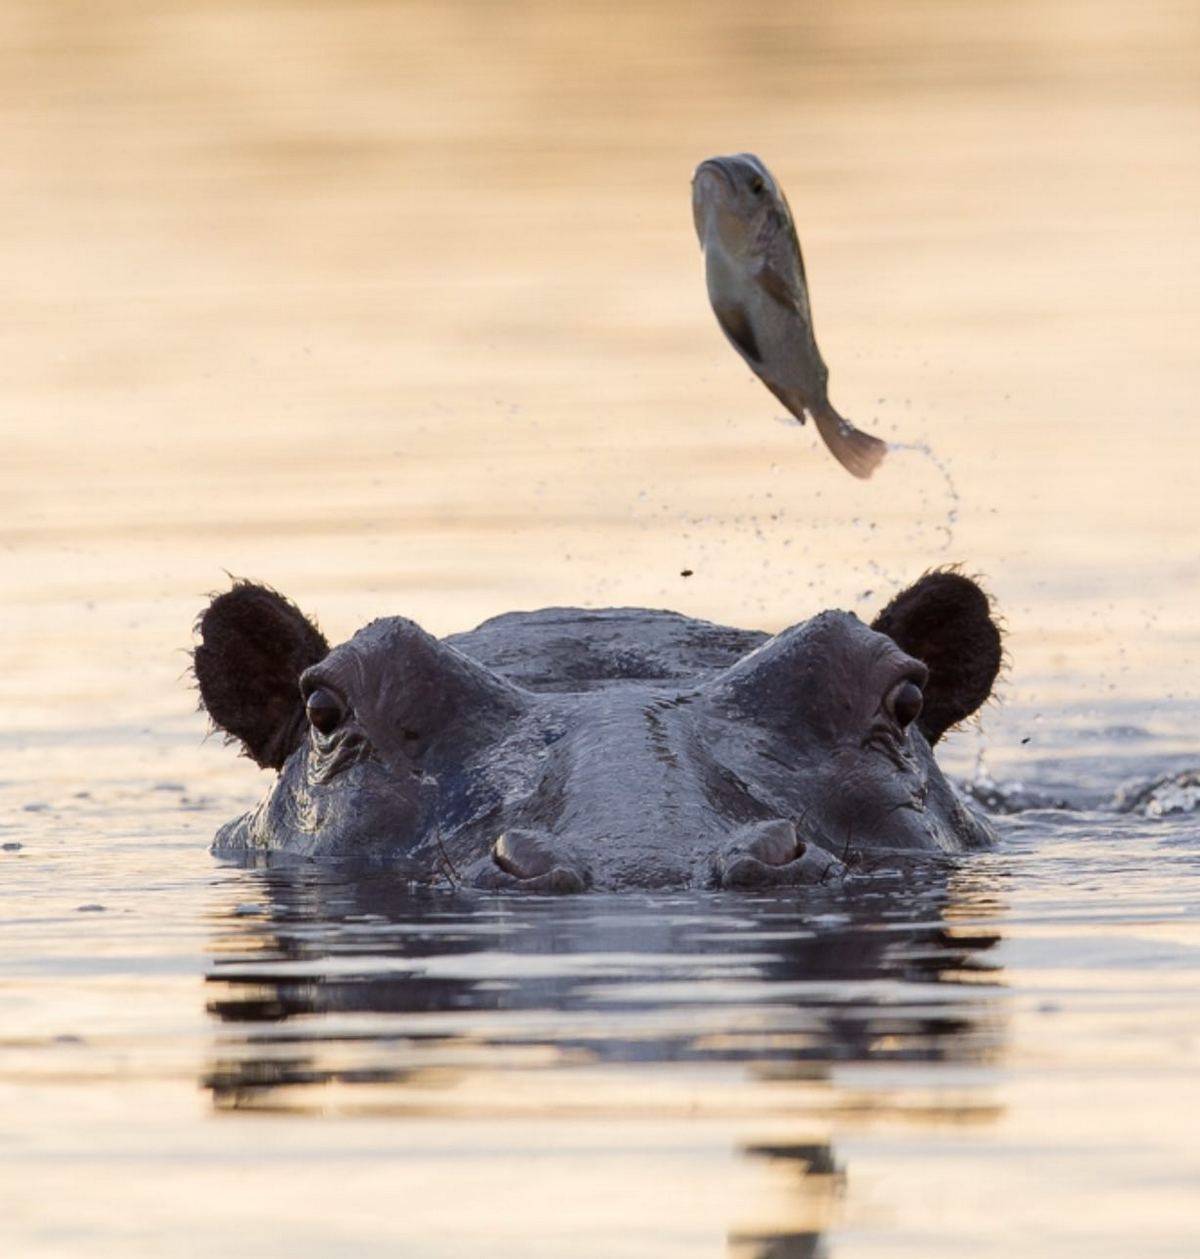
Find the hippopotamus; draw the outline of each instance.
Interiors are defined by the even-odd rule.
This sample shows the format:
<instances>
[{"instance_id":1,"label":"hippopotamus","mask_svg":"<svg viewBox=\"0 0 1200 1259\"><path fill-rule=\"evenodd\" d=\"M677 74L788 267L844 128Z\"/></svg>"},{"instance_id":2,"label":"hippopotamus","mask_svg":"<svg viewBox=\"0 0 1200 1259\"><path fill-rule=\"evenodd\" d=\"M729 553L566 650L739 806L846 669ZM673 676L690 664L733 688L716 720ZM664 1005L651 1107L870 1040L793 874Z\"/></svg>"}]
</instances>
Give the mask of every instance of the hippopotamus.
<instances>
[{"instance_id":1,"label":"hippopotamus","mask_svg":"<svg viewBox=\"0 0 1200 1259\"><path fill-rule=\"evenodd\" d=\"M1001 637L985 591L959 571L940 569L897 594L869 625L846 611L825 611L773 635L643 608L555 608L498 615L472 630L437 639L403 616L375 620L336 648L294 604L268 587L242 580L214 598L198 618L194 668L203 706L214 724L277 778L258 808L219 829L212 850L223 857L322 860L384 866L420 882L541 892L684 888L797 888L846 876L874 854L953 854L989 846L995 832L938 769L932 750L940 737L987 701L1002 661Z\"/></svg>"}]
</instances>

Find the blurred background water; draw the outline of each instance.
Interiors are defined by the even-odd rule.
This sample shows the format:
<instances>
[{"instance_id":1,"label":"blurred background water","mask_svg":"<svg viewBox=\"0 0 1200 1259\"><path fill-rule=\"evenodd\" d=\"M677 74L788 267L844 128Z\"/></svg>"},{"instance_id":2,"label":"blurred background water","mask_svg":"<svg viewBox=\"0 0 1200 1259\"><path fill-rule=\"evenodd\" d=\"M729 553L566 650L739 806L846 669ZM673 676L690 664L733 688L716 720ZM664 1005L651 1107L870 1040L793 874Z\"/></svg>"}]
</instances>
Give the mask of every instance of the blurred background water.
<instances>
[{"instance_id":1,"label":"blurred background water","mask_svg":"<svg viewBox=\"0 0 1200 1259\"><path fill-rule=\"evenodd\" d=\"M19 1255L345 1254L644 1255L1194 1255L1197 1155L1186 1105L1200 1047L1195 821L1115 816L1102 809L1121 782L1196 762L1199 577L1195 342L1200 322L1200 9L1191 3L1061 0L686 4L10 0L1 10L0 596L0 937L0 1250ZM389 886L219 868L205 851L214 828L258 797L263 776L209 738L187 679L190 621L227 572L268 580L315 614L334 641L387 612L447 634L507 608L633 602L774 630L830 605L871 613L928 566L954 561L983 576L1007 621L1009 661L1000 706L952 740L943 759L960 774L1017 777L1078 807L1008 820L1003 850L917 885L822 904L726 897L464 903ZM800 230L834 402L864 427L898 442L927 442L946 467L897 453L869 484L852 482L725 346L704 297L687 184L701 157L749 147L764 156L787 189Z\"/></svg>"}]
</instances>

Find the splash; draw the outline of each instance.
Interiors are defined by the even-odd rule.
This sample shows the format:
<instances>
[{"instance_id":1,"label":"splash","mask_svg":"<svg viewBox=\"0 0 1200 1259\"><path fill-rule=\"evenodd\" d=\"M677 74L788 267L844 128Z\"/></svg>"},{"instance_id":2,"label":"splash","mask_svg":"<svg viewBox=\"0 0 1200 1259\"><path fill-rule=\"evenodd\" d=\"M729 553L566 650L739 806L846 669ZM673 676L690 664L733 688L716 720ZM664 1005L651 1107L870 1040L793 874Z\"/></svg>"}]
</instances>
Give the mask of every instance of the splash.
<instances>
[{"instance_id":1,"label":"splash","mask_svg":"<svg viewBox=\"0 0 1200 1259\"><path fill-rule=\"evenodd\" d=\"M924 457L939 473L944 483L947 496L945 523L937 527L945 534L945 540L940 548L942 552L949 551L953 544L959 513L960 497L948 464L936 454L928 443L911 443L887 442L888 453L897 452L911 453Z\"/></svg>"}]
</instances>

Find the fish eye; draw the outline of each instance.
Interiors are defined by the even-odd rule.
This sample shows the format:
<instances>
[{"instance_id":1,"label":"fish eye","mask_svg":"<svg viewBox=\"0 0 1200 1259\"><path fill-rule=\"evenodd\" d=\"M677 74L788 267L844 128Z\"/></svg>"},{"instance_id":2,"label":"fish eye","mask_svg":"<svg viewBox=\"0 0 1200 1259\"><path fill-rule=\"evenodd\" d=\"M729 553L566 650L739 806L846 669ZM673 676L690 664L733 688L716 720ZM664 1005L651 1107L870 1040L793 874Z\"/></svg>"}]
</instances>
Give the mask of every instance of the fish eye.
<instances>
[{"instance_id":1,"label":"fish eye","mask_svg":"<svg viewBox=\"0 0 1200 1259\"><path fill-rule=\"evenodd\" d=\"M756 196L761 195L765 187L765 183L762 177L758 175L753 175L749 183L750 191Z\"/></svg>"},{"instance_id":2,"label":"fish eye","mask_svg":"<svg viewBox=\"0 0 1200 1259\"><path fill-rule=\"evenodd\" d=\"M912 678L903 680L890 691L886 702L887 708L901 729L905 729L913 723L921 713L923 705L923 694L919 685Z\"/></svg>"},{"instance_id":3,"label":"fish eye","mask_svg":"<svg viewBox=\"0 0 1200 1259\"><path fill-rule=\"evenodd\" d=\"M345 709L339 698L332 691L319 686L309 694L306 701L306 716L310 725L321 734L330 734L341 724L345 717Z\"/></svg>"}]
</instances>

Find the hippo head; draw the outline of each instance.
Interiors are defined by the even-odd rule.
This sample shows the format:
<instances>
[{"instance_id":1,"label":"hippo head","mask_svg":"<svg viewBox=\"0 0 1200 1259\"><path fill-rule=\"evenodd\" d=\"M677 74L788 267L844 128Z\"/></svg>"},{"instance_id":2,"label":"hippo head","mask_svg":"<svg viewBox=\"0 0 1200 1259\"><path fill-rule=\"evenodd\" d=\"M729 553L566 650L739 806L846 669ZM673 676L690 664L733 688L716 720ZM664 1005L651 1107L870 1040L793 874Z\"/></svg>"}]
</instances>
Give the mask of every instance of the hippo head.
<instances>
[{"instance_id":1,"label":"hippo head","mask_svg":"<svg viewBox=\"0 0 1200 1259\"><path fill-rule=\"evenodd\" d=\"M333 650L298 608L266 587L241 582L214 599L199 619L195 667L203 704L214 722L278 778L258 809L220 830L214 850L245 859L270 854L387 864L421 880L540 890L635 887L796 886L836 877L879 852L957 852L989 844L992 830L954 791L933 760L932 745L987 700L1001 662L1000 636L981 588L956 572L934 572L897 596L870 626L846 612L827 611L771 637L644 609L555 609L499 616L470 632L439 641L405 618L379 619Z\"/></svg>"}]
</instances>

